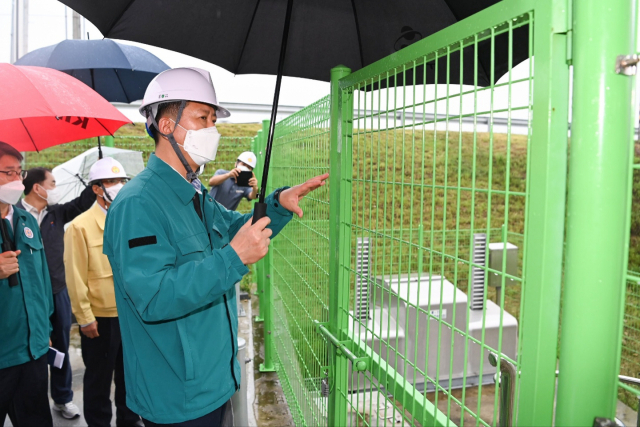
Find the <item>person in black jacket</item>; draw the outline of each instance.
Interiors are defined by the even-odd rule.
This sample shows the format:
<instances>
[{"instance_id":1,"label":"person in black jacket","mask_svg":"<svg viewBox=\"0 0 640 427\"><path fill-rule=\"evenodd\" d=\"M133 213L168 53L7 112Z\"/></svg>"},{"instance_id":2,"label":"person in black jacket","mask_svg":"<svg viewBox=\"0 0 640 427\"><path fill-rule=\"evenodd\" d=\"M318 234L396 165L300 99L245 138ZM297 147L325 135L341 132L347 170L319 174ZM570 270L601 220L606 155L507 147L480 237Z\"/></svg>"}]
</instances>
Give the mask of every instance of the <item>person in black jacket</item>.
<instances>
[{"instance_id":1,"label":"person in black jacket","mask_svg":"<svg viewBox=\"0 0 640 427\"><path fill-rule=\"evenodd\" d=\"M54 176L48 168L30 168L24 181L25 191L25 197L16 206L32 214L39 223L51 280L54 304L54 312L50 319L54 330L51 335L52 347L66 354L62 369L51 369L51 396L54 401L54 409L60 412L63 417L71 419L79 416L80 412L77 406L73 402L72 375L68 352L71 323L71 307L65 279L65 270L63 261L64 241L64 225L91 207L95 201L96 197L91 187L87 187L75 200L62 204L58 204L61 195L56 187Z\"/></svg>"}]
</instances>

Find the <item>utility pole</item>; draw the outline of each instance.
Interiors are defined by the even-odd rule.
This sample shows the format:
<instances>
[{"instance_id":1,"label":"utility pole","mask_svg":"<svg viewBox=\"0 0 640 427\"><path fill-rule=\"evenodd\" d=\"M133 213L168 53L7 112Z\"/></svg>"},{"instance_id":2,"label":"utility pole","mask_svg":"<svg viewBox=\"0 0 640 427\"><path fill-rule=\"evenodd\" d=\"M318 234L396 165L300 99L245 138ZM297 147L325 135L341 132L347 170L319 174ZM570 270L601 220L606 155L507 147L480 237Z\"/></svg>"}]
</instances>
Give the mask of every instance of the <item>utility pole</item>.
<instances>
[{"instance_id":1,"label":"utility pole","mask_svg":"<svg viewBox=\"0 0 640 427\"><path fill-rule=\"evenodd\" d=\"M81 22L81 15L79 15L74 9L72 16L72 38L75 39L82 39Z\"/></svg>"},{"instance_id":2,"label":"utility pole","mask_svg":"<svg viewBox=\"0 0 640 427\"><path fill-rule=\"evenodd\" d=\"M11 63L13 63L28 52L28 20L29 16L28 9L28 0L13 0L12 15L11 49Z\"/></svg>"}]
</instances>

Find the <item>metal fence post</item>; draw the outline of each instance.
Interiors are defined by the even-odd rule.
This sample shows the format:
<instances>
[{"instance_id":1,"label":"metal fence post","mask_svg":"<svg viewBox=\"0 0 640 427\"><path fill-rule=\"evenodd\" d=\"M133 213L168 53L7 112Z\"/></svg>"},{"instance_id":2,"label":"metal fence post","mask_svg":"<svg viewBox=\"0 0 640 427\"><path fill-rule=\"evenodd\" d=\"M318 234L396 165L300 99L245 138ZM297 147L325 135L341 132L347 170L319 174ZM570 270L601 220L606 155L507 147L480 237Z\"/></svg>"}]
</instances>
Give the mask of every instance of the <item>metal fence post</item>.
<instances>
[{"instance_id":1,"label":"metal fence post","mask_svg":"<svg viewBox=\"0 0 640 427\"><path fill-rule=\"evenodd\" d=\"M260 372L272 372L276 370L273 361L273 327L272 310L273 306L272 291L272 263L271 250L267 254L261 261L262 265L262 291L260 295L260 314L264 323L263 327L264 335L264 361L260 366ZM269 126L269 120L263 120L263 128L260 140L259 148L260 154L258 158L261 165L264 160L264 149L266 145L266 138ZM267 188L271 188L271 180L270 178Z\"/></svg>"},{"instance_id":2,"label":"metal fence post","mask_svg":"<svg viewBox=\"0 0 640 427\"><path fill-rule=\"evenodd\" d=\"M554 0L550 2L538 2L534 23L533 38L529 40L535 47L533 102L530 144L530 161L528 181L529 197L527 203L527 236L523 262L525 280L523 290L524 307L521 322L521 373L519 387L519 401L517 425L530 426L553 425L554 401L556 382L557 354L561 288L566 196L569 92L569 66L567 62L567 40L569 31L568 4L567 0Z\"/></svg>"},{"instance_id":3,"label":"metal fence post","mask_svg":"<svg viewBox=\"0 0 640 427\"><path fill-rule=\"evenodd\" d=\"M110 135L108 135L104 137L104 145L108 147L114 147L114 137Z\"/></svg>"},{"instance_id":4,"label":"metal fence post","mask_svg":"<svg viewBox=\"0 0 640 427\"><path fill-rule=\"evenodd\" d=\"M255 317L255 322L263 322L264 318L262 314L262 309L264 301L265 264L263 259L254 264L256 279L256 291L259 301L260 309L259 313ZM265 131L259 130L253 139L251 148L257 159L256 166L254 169L254 173L256 177L261 177L264 163L264 137ZM263 130L265 127L264 122L267 122L267 127L269 121L265 120L263 123Z\"/></svg>"},{"instance_id":5,"label":"metal fence post","mask_svg":"<svg viewBox=\"0 0 640 427\"><path fill-rule=\"evenodd\" d=\"M569 162L569 181L565 270L556 421L557 426L592 426L596 417L614 418L616 411L626 265L625 249L628 243L628 224L622 218L630 208L630 169L633 147L634 77L615 73L617 56L635 54L636 21L636 0L580 0L573 2L573 79L572 130Z\"/></svg>"},{"instance_id":6,"label":"metal fence post","mask_svg":"<svg viewBox=\"0 0 640 427\"><path fill-rule=\"evenodd\" d=\"M270 250L263 259L264 283L264 295L263 300L264 306L260 306L260 311L263 318L264 344L264 361L260 366L260 372L272 372L276 370L273 361L273 331L272 308L273 304L272 297L272 292L271 279L272 275L271 252Z\"/></svg>"},{"instance_id":7,"label":"metal fence post","mask_svg":"<svg viewBox=\"0 0 640 427\"><path fill-rule=\"evenodd\" d=\"M350 155L343 157L343 148L350 149L350 145L344 148L345 134L351 134L349 126L352 127L353 101L352 95L343 94L338 82L342 78L350 74L351 70L343 66L337 66L331 70L330 138L330 162L329 197L330 201L329 232L329 331L340 339L345 339L343 335L346 325L346 318L340 309L348 307L348 289L342 289L341 285L342 269L342 259L345 255L341 242L342 238L350 239L348 230L345 237L345 223L342 217L344 211L342 190L343 180L343 173L344 163L350 159ZM328 426L347 426L347 414L346 399L342 397L348 395L348 360L344 357L338 357L336 346L330 346L329 388L328 421ZM349 252L346 256L351 257Z\"/></svg>"}]
</instances>

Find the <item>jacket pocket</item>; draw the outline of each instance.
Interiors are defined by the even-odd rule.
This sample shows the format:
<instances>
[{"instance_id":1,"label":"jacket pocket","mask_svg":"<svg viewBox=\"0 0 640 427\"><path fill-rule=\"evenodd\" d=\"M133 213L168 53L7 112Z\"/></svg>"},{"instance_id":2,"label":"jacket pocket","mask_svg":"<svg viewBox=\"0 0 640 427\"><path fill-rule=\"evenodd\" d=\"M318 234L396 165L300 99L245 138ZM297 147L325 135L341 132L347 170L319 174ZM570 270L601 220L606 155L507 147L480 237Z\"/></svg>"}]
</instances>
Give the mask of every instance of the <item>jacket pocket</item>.
<instances>
[{"instance_id":1,"label":"jacket pocket","mask_svg":"<svg viewBox=\"0 0 640 427\"><path fill-rule=\"evenodd\" d=\"M177 320L177 326L179 335L184 356L185 370L185 380L188 381L194 379L194 367L192 353L187 334L186 327L184 320Z\"/></svg>"},{"instance_id":2,"label":"jacket pocket","mask_svg":"<svg viewBox=\"0 0 640 427\"><path fill-rule=\"evenodd\" d=\"M197 252L203 252L208 247L209 243L207 234L205 231L183 238L176 243L179 249L181 254L184 256Z\"/></svg>"},{"instance_id":3,"label":"jacket pocket","mask_svg":"<svg viewBox=\"0 0 640 427\"><path fill-rule=\"evenodd\" d=\"M111 275L104 277L92 277L91 272L88 278L89 298L94 309L110 311L116 309L115 291L113 279Z\"/></svg>"},{"instance_id":4,"label":"jacket pocket","mask_svg":"<svg viewBox=\"0 0 640 427\"><path fill-rule=\"evenodd\" d=\"M42 253L43 249L43 244L41 240L34 237L32 238L22 238L17 242L16 249L20 249L22 252L18 259L20 270L19 275L22 281L42 281L44 253ZM44 286L50 286L47 282ZM3 281L9 282L5 278Z\"/></svg>"},{"instance_id":5,"label":"jacket pocket","mask_svg":"<svg viewBox=\"0 0 640 427\"><path fill-rule=\"evenodd\" d=\"M87 247L89 259L88 264L89 273L89 278L103 278L112 276L112 270L107 256L103 252L103 238L88 240L87 243Z\"/></svg>"},{"instance_id":6,"label":"jacket pocket","mask_svg":"<svg viewBox=\"0 0 640 427\"><path fill-rule=\"evenodd\" d=\"M40 239L32 238L30 239L25 239L23 240L26 245L33 250L41 250L43 249L43 245Z\"/></svg>"}]
</instances>

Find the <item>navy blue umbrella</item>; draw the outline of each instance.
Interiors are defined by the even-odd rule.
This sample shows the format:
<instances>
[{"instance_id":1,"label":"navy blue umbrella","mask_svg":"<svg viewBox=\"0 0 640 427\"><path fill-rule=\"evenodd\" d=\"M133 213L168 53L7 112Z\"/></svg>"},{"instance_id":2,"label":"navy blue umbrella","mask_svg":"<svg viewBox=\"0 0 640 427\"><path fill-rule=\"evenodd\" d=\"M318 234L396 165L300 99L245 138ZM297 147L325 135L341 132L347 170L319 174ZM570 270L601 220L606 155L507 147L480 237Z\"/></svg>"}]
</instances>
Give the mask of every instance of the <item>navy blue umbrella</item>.
<instances>
[{"instance_id":1,"label":"navy blue umbrella","mask_svg":"<svg viewBox=\"0 0 640 427\"><path fill-rule=\"evenodd\" d=\"M120 102L129 103L143 98L146 89L150 81L159 73L170 68L161 60L146 50L133 46L117 43L109 39L101 40L66 40L54 45L35 50L27 54L18 60L14 65L25 65L47 67L62 71L80 80L92 88L110 102Z\"/></svg>"}]
</instances>

